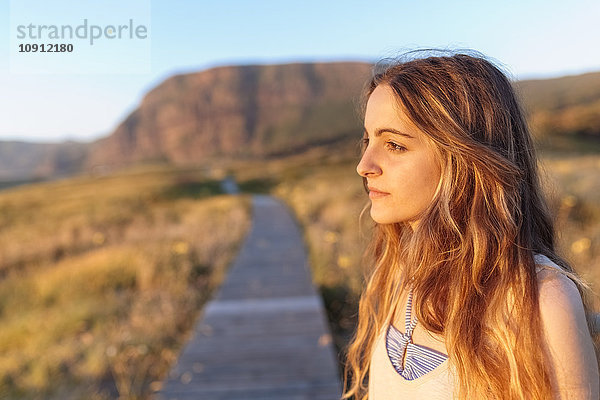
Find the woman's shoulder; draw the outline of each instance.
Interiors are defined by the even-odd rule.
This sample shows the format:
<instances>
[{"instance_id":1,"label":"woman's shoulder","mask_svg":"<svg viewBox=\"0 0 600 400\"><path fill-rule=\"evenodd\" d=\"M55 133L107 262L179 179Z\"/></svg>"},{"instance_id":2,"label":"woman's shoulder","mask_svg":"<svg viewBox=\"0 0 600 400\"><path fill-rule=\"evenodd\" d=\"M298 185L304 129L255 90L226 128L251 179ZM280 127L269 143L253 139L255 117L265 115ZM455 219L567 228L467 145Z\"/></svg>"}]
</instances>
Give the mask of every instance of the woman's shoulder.
<instances>
[{"instance_id":1,"label":"woman's shoulder","mask_svg":"<svg viewBox=\"0 0 600 400\"><path fill-rule=\"evenodd\" d=\"M570 336L570 340L574 337L576 332L587 332L587 322L583 302L580 292L574 280L569 277L570 273L552 261L547 256L536 256L538 291L538 298L541 318L546 333L558 341Z\"/></svg>"},{"instance_id":2,"label":"woman's shoulder","mask_svg":"<svg viewBox=\"0 0 600 400\"><path fill-rule=\"evenodd\" d=\"M538 274L543 271L564 272L564 269L551 260L550 258L544 255L540 254L535 254L534 259L536 266L536 270Z\"/></svg>"},{"instance_id":3,"label":"woman's shoulder","mask_svg":"<svg viewBox=\"0 0 600 400\"><path fill-rule=\"evenodd\" d=\"M581 296L576 284L569 276L570 273L545 256L537 253L534 257L536 264L537 279L539 291L540 306L552 307L558 305L562 305L561 309L568 307L574 312L579 310L579 308L583 309Z\"/></svg>"},{"instance_id":4,"label":"woman's shoulder","mask_svg":"<svg viewBox=\"0 0 600 400\"><path fill-rule=\"evenodd\" d=\"M593 343L588 328L583 304L580 292L574 281L569 277L569 273L545 256L536 257L540 314L544 339L543 343L550 363L553 376L559 390L572 394L581 394L581 398L598 398L598 372Z\"/></svg>"}]
</instances>

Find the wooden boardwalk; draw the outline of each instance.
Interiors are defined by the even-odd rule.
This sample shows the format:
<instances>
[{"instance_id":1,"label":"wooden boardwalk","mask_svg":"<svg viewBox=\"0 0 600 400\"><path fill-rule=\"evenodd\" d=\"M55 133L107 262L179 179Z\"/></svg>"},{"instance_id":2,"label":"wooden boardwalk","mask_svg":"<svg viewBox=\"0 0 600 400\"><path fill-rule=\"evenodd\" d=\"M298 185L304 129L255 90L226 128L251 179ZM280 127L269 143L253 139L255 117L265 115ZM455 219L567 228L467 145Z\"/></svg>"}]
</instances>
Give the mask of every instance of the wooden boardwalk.
<instances>
[{"instance_id":1,"label":"wooden boardwalk","mask_svg":"<svg viewBox=\"0 0 600 400\"><path fill-rule=\"evenodd\" d=\"M250 399L330 400L339 399L341 392L337 363L321 297L314 288L301 235L294 221L284 205L270 196L256 195L253 199L253 221L251 230L225 281L213 300L207 303L190 342L186 345L157 398L166 400L175 399Z\"/></svg>"}]
</instances>

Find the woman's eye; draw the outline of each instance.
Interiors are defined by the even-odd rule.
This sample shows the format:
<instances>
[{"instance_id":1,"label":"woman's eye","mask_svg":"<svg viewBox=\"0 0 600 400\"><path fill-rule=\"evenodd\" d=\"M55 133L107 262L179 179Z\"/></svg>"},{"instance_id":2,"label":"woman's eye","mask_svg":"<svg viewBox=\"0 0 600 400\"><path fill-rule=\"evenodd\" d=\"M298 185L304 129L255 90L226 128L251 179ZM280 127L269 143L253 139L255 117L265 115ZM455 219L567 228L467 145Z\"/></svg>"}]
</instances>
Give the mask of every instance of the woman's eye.
<instances>
[{"instance_id":1,"label":"woman's eye","mask_svg":"<svg viewBox=\"0 0 600 400\"><path fill-rule=\"evenodd\" d=\"M404 151L407 149L403 146L402 146L390 141L391 142L386 142L386 144L390 150L395 152L397 151L399 152Z\"/></svg>"},{"instance_id":2,"label":"woman's eye","mask_svg":"<svg viewBox=\"0 0 600 400\"><path fill-rule=\"evenodd\" d=\"M406 150L407 149L403 146L398 144L391 141L385 142L385 144L387 149L393 152L402 152ZM370 139L365 137L363 138L362 139L362 143L363 147L365 147L369 145Z\"/></svg>"}]
</instances>

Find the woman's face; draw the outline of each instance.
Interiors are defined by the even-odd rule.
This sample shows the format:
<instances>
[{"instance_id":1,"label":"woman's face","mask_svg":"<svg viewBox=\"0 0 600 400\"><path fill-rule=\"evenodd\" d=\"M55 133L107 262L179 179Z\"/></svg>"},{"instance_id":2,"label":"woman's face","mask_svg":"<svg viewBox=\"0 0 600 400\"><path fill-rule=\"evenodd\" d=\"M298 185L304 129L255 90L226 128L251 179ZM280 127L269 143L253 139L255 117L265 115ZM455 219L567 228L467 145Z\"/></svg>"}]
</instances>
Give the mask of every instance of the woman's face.
<instances>
[{"instance_id":1,"label":"woman's face","mask_svg":"<svg viewBox=\"0 0 600 400\"><path fill-rule=\"evenodd\" d=\"M387 85L378 85L368 99L365 116L364 153L356 169L360 176L367 178L371 208L370 214L374 221L380 224L407 222L414 226L421 214L431 202L439 182L441 174L438 159L432 143L425 134L412 124L398 105L392 89Z\"/></svg>"}]
</instances>

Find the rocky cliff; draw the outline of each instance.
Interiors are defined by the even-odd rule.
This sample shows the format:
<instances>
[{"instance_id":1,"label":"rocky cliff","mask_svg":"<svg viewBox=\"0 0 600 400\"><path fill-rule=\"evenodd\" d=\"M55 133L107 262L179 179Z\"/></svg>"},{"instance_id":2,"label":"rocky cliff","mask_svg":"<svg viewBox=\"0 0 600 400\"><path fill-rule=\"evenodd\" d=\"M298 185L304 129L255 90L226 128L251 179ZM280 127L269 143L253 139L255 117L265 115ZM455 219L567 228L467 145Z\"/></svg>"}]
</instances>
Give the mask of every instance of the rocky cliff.
<instances>
[{"instance_id":1,"label":"rocky cliff","mask_svg":"<svg viewBox=\"0 0 600 400\"><path fill-rule=\"evenodd\" d=\"M327 143L360 135L360 119L356 110L362 86L370 73L371 64L340 62L270 65L226 66L195 73L173 76L149 92L143 99L139 107L126 118L111 135L94 143L86 164L87 168L102 165L116 166L146 160L162 160L178 164L199 163L203 158L217 156L250 158L294 153L314 145Z\"/></svg>"}]
</instances>

